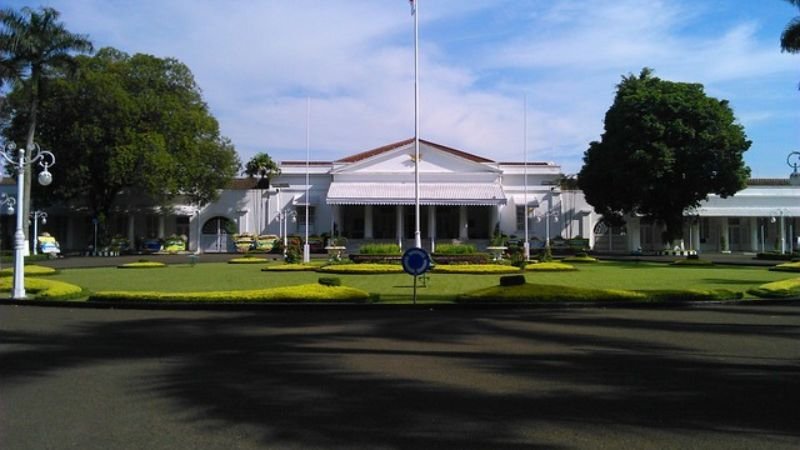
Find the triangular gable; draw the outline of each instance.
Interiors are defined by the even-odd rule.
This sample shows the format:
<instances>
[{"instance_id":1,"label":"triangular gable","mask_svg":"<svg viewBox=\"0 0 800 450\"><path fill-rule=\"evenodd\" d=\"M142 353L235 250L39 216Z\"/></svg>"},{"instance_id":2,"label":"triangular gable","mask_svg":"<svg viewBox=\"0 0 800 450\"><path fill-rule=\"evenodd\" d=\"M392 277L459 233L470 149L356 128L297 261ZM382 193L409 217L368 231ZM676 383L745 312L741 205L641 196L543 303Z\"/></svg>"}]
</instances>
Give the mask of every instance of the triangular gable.
<instances>
[{"instance_id":1,"label":"triangular gable","mask_svg":"<svg viewBox=\"0 0 800 450\"><path fill-rule=\"evenodd\" d=\"M414 146L413 139L406 140L357 154L336 161L334 165L339 166L333 173L401 173L414 171ZM498 169L488 164L495 162L482 157L420 139L420 161L419 168L421 173L499 173Z\"/></svg>"}]
</instances>

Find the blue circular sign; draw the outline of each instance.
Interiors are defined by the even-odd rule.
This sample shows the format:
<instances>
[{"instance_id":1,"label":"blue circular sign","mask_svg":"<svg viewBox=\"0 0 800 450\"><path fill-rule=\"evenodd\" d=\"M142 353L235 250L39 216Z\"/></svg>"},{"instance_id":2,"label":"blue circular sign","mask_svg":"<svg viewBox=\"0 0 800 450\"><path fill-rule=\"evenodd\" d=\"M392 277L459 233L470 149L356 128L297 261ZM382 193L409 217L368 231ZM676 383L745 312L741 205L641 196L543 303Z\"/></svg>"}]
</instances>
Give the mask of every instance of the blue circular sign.
<instances>
[{"instance_id":1,"label":"blue circular sign","mask_svg":"<svg viewBox=\"0 0 800 450\"><path fill-rule=\"evenodd\" d=\"M405 272L411 275L417 276L426 273L431 267L431 259L429 254L423 249L414 247L405 251L402 257L402 265Z\"/></svg>"}]
</instances>

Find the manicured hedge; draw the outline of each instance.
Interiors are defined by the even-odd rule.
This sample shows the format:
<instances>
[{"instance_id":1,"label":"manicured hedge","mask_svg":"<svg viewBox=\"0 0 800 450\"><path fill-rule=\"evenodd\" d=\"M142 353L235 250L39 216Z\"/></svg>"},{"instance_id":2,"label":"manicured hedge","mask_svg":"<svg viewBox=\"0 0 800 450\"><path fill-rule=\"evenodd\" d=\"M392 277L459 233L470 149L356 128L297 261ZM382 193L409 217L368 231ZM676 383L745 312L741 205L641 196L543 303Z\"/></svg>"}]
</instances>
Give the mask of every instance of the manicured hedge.
<instances>
[{"instance_id":1,"label":"manicured hedge","mask_svg":"<svg viewBox=\"0 0 800 450\"><path fill-rule=\"evenodd\" d=\"M324 286L320 284L307 284L302 285L253 290L217 291L203 292L168 292L146 291L103 291L94 293L89 297L89 301L164 302L212 302L235 303L268 302L366 302L370 297L368 293L362 290L343 286Z\"/></svg>"},{"instance_id":2,"label":"manicured hedge","mask_svg":"<svg viewBox=\"0 0 800 450\"><path fill-rule=\"evenodd\" d=\"M160 262L148 261L140 261L136 262L128 263L117 266L117 268L124 269L140 269L163 268L168 266L164 263Z\"/></svg>"},{"instance_id":3,"label":"manicured hedge","mask_svg":"<svg viewBox=\"0 0 800 450\"><path fill-rule=\"evenodd\" d=\"M584 254L581 255L569 256L562 259L563 262L570 263L596 263L600 261L596 258Z\"/></svg>"},{"instance_id":4,"label":"manicured hedge","mask_svg":"<svg viewBox=\"0 0 800 450\"><path fill-rule=\"evenodd\" d=\"M265 258L257 257L247 256L240 258L234 258L228 261L228 264L265 264L271 261Z\"/></svg>"},{"instance_id":5,"label":"manicured hedge","mask_svg":"<svg viewBox=\"0 0 800 450\"><path fill-rule=\"evenodd\" d=\"M57 273L57 270L50 267L35 265L24 265L24 274L27 276L42 276L51 275ZM12 276L14 272L13 266L0 270L0 277L8 277Z\"/></svg>"},{"instance_id":6,"label":"manicured hedge","mask_svg":"<svg viewBox=\"0 0 800 450\"><path fill-rule=\"evenodd\" d=\"M403 273L403 267L397 264L378 264L362 263L360 264L334 264L321 267L317 269L320 272L342 274L380 274Z\"/></svg>"},{"instance_id":7,"label":"manicured hedge","mask_svg":"<svg viewBox=\"0 0 800 450\"><path fill-rule=\"evenodd\" d=\"M359 249L359 253L363 255L402 255L402 250L399 245L395 244L363 244Z\"/></svg>"},{"instance_id":8,"label":"manicured hedge","mask_svg":"<svg viewBox=\"0 0 800 450\"><path fill-rule=\"evenodd\" d=\"M433 272L438 273L463 274L502 274L519 273L520 269L516 267L508 265L492 264L460 264L456 265L438 265L434 267Z\"/></svg>"},{"instance_id":9,"label":"manicured hedge","mask_svg":"<svg viewBox=\"0 0 800 450\"><path fill-rule=\"evenodd\" d=\"M435 255L457 255L474 254L478 251L475 246L471 244L439 244L435 246Z\"/></svg>"},{"instance_id":10,"label":"manicured hedge","mask_svg":"<svg viewBox=\"0 0 800 450\"><path fill-rule=\"evenodd\" d=\"M60 281L34 278L26 278L25 283L26 293L34 295L38 299L60 300L83 297L83 292L82 288L76 285ZM8 277L0 279L0 291L5 291L10 292L13 287L13 279Z\"/></svg>"},{"instance_id":11,"label":"manicured hedge","mask_svg":"<svg viewBox=\"0 0 800 450\"><path fill-rule=\"evenodd\" d=\"M322 285L329 286L341 286L342 283L340 278L336 277L321 277L318 279L318 283Z\"/></svg>"},{"instance_id":12,"label":"manicured hedge","mask_svg":"<svg viewBox=\"0 0 800 450\"><path fill-rule=\"evenodd\" d=\"M772 271L793 272L800 272L800 262L789 262L791 263L786 263L774 266L768 270Z\"/></svg>"},{"instance_id":13,"label":"manicured hedge","mask_svg":"<svg viewBox=\"0 0 800 450\"><path fill-rule=\"evenodd\" d=\"M279 264L281 265L268 266L261 268L261 271L313 271L318 269L320 267L318 265L308 264Z\"/></svg>"},{"instance_id":14,"label":"manicured hedge","mask_svg":"<svg viewBox=\"0 0 800 450\"><path fill-rule=\"evenodd\" d=\"M528 264L524 267L526 271L546 271L544 272L553 271L573 271L577 270L574 266L560 262L552 261L550 262L541 262L533 264Z\"/></svg>"},{"instance_id":15,"label":"manicured hedge","mask_svg":"<svg viewBox=\"0 0 800 450\"><path fill-rule=\"evenodd\" d=\"M526 279L524 275L510 275L506 276L500 276L500 286L508 286L523 285L526 283Z\"/></svg>"},{"instance_id":16,"label":"manicured hedge","mask_svg":"<svg viewBox=\"0 0 800 450\"><path fill-rule=\"evenodd\" d=\"M431 256L433 260L437 265L448 264L488 264L490 259L489 255L485 253L459 254L454 254L444 255L436 253Z\"/></svg>"},{"instance_id":17,"label":"manicured hedge","mask_svg":"<svg viewBox=\"0 0 800 450\"><path fill-rule=\"evenodd\" d=\"M664 290L649 290L635 291L616 289L595 289L553 285L535 284L523 284L521 285L497 286L481 289L461 296L457 301L464 302L551 302L555 301L578 302L620 302L669 302L692 301L713 301L737 299L742 297L742 293L726 290L684 289Z\"/></svg>"},{"instance_id":18,"label":"manicured hedge","mask_svg":"<svg viewBox=\"0 0 800 450\"><path fill-rule=\"evenodd\" d=\"M747 292L758 297L767 298L800 297L800 278L794 278L792 279L782 280L764 284L756 288L750 290Z\"/></svg>"}]
</instances>

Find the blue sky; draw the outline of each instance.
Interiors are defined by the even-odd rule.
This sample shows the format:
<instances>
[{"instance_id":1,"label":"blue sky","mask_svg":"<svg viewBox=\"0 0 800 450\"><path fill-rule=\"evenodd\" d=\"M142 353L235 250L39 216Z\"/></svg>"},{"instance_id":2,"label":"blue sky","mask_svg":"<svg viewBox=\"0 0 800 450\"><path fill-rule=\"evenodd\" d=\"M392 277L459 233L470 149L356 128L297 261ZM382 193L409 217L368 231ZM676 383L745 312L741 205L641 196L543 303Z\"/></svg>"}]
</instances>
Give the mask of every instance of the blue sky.
<instances>
[{"instance_id":1,"label":"blue sky","mask_svg":"<svg viewBox=\"0 0 800 450\"><path fill-rule=\"evenodd\" d=\"M755 177L786 177L791 169L785 164L788 152L800 150L800 55L781 54L778 40L785 25L800 12L783 0L420 0L420 137L500 161L523 160L523 97L527 96L528 159L554 161L568 174L579 171L587 144L601 136L604 117L621 76L650 67L663 79L703 83L709 95L728 100L753 143L745 158ZM407 0L294 0L290 1L132 0L61 0L34 2L12 0L5 5L12 7L51 5L60 11L69 31L88 34L97 47L112 46L129 53L141 52L179 59L190 67L224 135L231 138L243 161L261 150L278 160L305 159L306 97L311 97L310 134L312 160L332 160L413 136L413 22Z\"/></svg>"}]
</instances>

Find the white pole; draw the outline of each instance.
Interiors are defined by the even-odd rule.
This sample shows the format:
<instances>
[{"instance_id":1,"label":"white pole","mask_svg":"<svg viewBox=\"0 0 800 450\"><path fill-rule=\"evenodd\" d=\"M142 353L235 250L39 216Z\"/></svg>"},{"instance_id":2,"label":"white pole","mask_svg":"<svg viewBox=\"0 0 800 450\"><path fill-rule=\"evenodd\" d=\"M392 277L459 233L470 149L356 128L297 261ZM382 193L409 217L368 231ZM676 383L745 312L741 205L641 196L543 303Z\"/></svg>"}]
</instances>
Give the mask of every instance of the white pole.
<instances>
[{"instance_id":1,"label":"white pole","mask_svg":"<svg viewBox=\"0 0 800 450\"><path fill-rule=\"evenodd\" d=\"M781 235L780 240L781 255L785 254L786 247L785 236L786 238L785 229L784 211L780 209L780 231Z\"/></svg>"},{"instance_id":2,"label":"white pole","mask_svg":"<svg viewBox=\"0 0 800 450\"><path fill-rule=\"evenodd\" d=\"M414 87L414 120L415 134L414 138L415 158L415 247L422 249L420 225L420 193L419 158L420 160L419 147L419 57L418 28L419 6L419 0L415 0L412 4L413 9L412 13L414 17L414 74L415 78Z\"/></svg>"},{"instance_id":3,"label":"white pole","mask_svg":"<svg viewBox=\"0 0 800 450\"><path fill-rule=\"evenodd\" d=\"M18 300L25 299L26 293L24 285L24 261L25 239L23 230L24 198L24 179L25 153L24 149L19 149L18 162L17 169L18 173L17 180L17 204L19 207L17 211L14 252L14 272L12 298Z\"/></svg>"},{"instance_id":4,"label":"white pole","mask_svg":"<svg viewBox=\"0 0 800 450\"><path fill-rule=\"evenodd\" d=\"M524 164L524 234L524 239L523 250L524 258L526 261L530 259L528 212L529 205L528 201L527 154L527 94L524 95L523 114L523 142Z\"/></svg>"},{"instance_id":5,"label":"white pole","mask_svg":"<svg viewBox=\"0 0 800 450\"><path fill-rule=\"evenodd\" d=\"M38 235L38 226L39 216L37 211L34 211L33 214L33 230L34 232L31 240L33 244L32 246L33 254L33 255L37 255L37 244L36 246Z\"/></svg>"},{"instance_id":6,"label":"white pole","mask_svg":"<svg viewBox=\"0 0 800 450\"><path fill-rule=\"evenodd\" d=\"M308 242L309 238L309 202L310 204L309 190L310 176L309 178L310 138L310 97L307 97L306 118L306 177L305 182L306 186L305 199L305 238L303 250L303 263L310 263L310 246Z\"/></svg>"}]
</instances>

